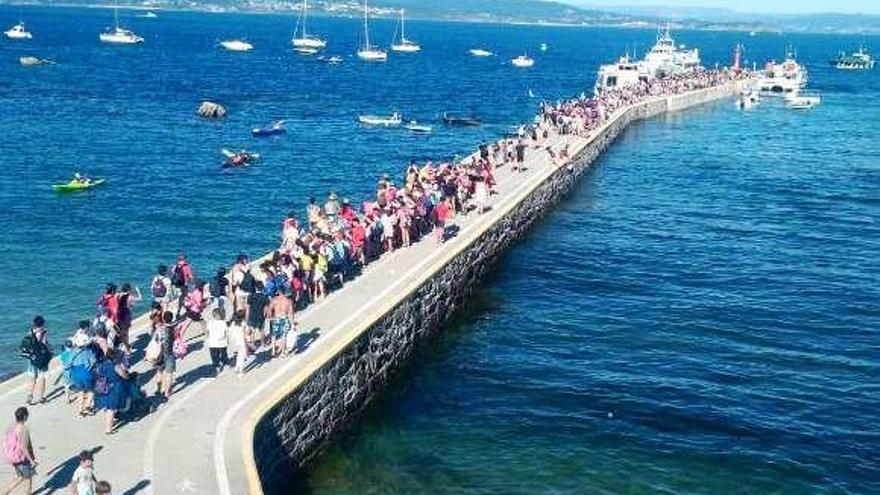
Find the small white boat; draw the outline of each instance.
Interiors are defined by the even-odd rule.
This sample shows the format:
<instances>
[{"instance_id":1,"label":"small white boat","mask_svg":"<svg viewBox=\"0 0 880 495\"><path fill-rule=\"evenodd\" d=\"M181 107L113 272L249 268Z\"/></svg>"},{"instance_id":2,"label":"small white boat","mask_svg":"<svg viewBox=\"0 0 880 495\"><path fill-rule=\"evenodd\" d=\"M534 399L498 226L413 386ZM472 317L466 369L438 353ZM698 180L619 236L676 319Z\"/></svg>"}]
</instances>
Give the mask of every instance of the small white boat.
<instances>
[{"instance_id":1,"label":"small white boat","mask_svg":"<svg viewBox=\"0 0 880 495\"><path fill-rule=\"evenodd\" d=\"M358 122L364 125L373 126L395 127L401 125L403 121L400 113L395 112L389 116L369 115L362 115L358 117Z\"/></svg>"},{"instance_id":2,"label":"small white boat","mask_svg":"<svg viewBox=\"0 0 880 495\"><path fill-rule=\"evenodd\" d=\"M327 44L326 40L320 37L308 34L306 28L308 7L307 0L303 0L300 17L294 32L294 36L291 41L294 48L305 48L317 50L325 48Z\"/></svg>"},{"instance_id":3,"label":"small white boat","mask_svg":"<svg viewBox=\"0 0 880 495\"><path fill-rule=\"evenodd\" d=\"M144 38L136 34L132 31L117 26L116 28L110 29L99 35L99 40L104 43L113 44L139 44L144 42Z\"/></svg>"},{"instance_id":4,"label":"small white boat","mask_svg":"<svg viewBox=\"0 0 880 495\"><path fill-rule=\"evenodd\" d=\"M387 52L371 44L369 36L369 26L368 22L369 16L369 12L367 0L364 0L364 43L361 48L357 53L357 56L362 60L369 62L384 62L388 60Z\"/></svg>"},{"instance_id":5,"label":"small white boat","mask_svg":"<svg viewBox=\"0 0 880 495\"><path fill-rule=\"evenodd\" d=\"M811 109L817 106L821 103L821 95L816 92L805 92L803 93L795 93L787 95L785 99L786 106L790 109L797 110L802 110Z\"/></svg>"},{"instance_id":6,"label":"small white boat","mask_svg":"<svg viewBox=\"0 0 880 495\"><path fill-rule=\"evenodd\" d=\"M434 127L426 125L422 125L415 121L411 121L403 126L403 127L411 132L423 134L431 133Z\"/></svg>"},{"instance_id":7,"label":"small white boat","mask_svg":"<svg viewBox=\"0 0 880 495\"><path fill-rule=\"evenodd\" d=\"M118 12L118 5L114 9L114 14L115 28L109 28L104 32L99 35L99 40L104 43L113 44L124 44L128 45L133 44L139 44L144 42L144 38L127 29L122 28L119 23Z\"/></svg>"},{"instance_id":8,"label":"small white boat","mask_svg":"<svg viewBox=\"0 0 880 495\"><path fill-rule=\"evenodd\" d=\"M39 65L54 64L54 62L47 59L43 59L31 56L23 56L19 57L19 61L20 65L25 66L34 66Z\"/></svg>"},{"instance_id":9,"label":"small white boat","mask_svg":"<svg viewBox=\"0 0 880 495\"><path fill-rule=\"evenodd\" d=\"M470 49L469 51L470 55L474 56L475 57L489 57L493 55L494 54L490 51L486 50L477 48L478 49Z\"/></svg>"},{"instance_id":10,"label":"small white boat","mask_svg":"<svg viewBox=\"0 0 880 495\"><path fill-rule=\"evenodd\" d=\"M521 68L529 68L533 66L535 62L535 60L525 55L521 55L511 60L511 64L516 67Z\"/></svg>"},{"instance_id":11,"label":"small white boat","mask_svg":"<svg viewBox=\"0 0 880 495\"><path fill-rule=\"evenodd\" d=\"M295 47L294 50L297 53L301 55L306 55L308 56L317 54L320 50L317 48L311 47L307 47L301 46L303 47Z\"/></svg>"},{"instance_id":12,"label":"small white boat","mask_svg":"<svg viewBox=\"0 0 880 495\"><path fill-rule=\"evenodd\" d=\"M144 13L137 16L140 18L153 19L158 18L158 16L155 12L149 11L148 11Z\"/></svg>"},{"instance_id":13,"label":"small white boat","mask_svg":"<svg viewBox=\"0 0 880 495\"><path fill-rule=\"evenodd\" d=\"M401 15L399 28L400 36L399 40L396 40L391 46L392 51L404 53L415 53L421 51L421 46L415 42L406 38L405 32L404 9L401 9Z\"/></svg>"},{"instance_id":14,"label":"small white boat","mask_svg":"<svg viewBox=\"0 0 880 495\"><path fill-rule=\"evenodd\" d=\"M545 43L541 43L540 45L540 49L542 52L546 52L548 49L548 45Z\"/></svg>"},{"instance_id":15,"label":"small white boat","mask_svg":"<svg viewBox=\"0 0 880 495\"><path fill-rule=\"evenodd\" d=\"M332 56L328 57L320 56L317 60L324 63L332 65L337 65L343 63L344 59L339 56Z\"/></svg>"},{"instance_id":16,"label":"small white boat","mask_svg":"<svg viewBox=\"0 0 880 495\"><path fill-rule=\"evenodd\" d=\"M229 51L238 52L245 52L253 50L254 46L250 43L246 41L238 39L231 40L227 40L220 42L221 47Z\"/></svg>"},{"instance_id":17,"label":"small white boat","mask_svg":"<svg viewBox=\"0 0 880 495\"><path fill-rule=\"evenodd\" d=\"M23 40L24 39L32 39L32 33L26 30L24 22L22 21L12 27L8 30L3 33L9 39Z\"/></svg>"}]
</instances>

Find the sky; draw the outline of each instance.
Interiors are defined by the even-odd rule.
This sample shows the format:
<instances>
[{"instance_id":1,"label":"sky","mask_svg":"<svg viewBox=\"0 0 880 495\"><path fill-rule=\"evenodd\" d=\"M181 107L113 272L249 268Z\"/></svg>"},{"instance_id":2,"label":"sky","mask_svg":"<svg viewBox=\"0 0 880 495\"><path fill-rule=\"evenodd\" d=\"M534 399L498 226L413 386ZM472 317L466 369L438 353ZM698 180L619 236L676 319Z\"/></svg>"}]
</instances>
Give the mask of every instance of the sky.
<instances>
[{"instance_id":1,"label":"sky","mask_svg":"<svg viewBox=\"0 0 880 495\"><path fill-rule=\"evenodd\" d=\"M792 13L824 13L829 12L875 14L880 14L880 0L735 0L731 1L695 0L564 0L568 3L584 6L593 6L600 5L604 7L625 6L636 6L697 7L721 8L743 12Z\"/></svg>"}]
</instances>

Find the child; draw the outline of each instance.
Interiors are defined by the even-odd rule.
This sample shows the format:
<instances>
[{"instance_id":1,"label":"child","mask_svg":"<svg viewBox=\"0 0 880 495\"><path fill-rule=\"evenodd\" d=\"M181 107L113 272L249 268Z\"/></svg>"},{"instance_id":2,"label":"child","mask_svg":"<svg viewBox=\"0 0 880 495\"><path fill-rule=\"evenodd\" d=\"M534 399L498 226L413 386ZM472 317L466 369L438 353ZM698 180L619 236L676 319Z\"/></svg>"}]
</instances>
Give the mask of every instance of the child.
<instances>
[{"instance_id":1,"label":"child","mask_svg":"<svg viewBox=\"0 0 880 495\"><path fill-rule=\"evenodd\" d=\"M245 315L244 310L237 310L230 324L228 330L228 337L232 342L232 346L236 353L235 366L235 371L241 376L244 372L249 352L249 334L244 323Z\"/></svg>"},{"instance_id":2,"label":"child","mask_svg":"<svg viewBox=\"0 0 880 495\"><path fill-rule=\"evenodd\" d=\"M227 346L228 348L228 335L229 329L226 320L226 314L224 309L218 307L213 310L212 315L213 319L207 323L207 346L208 346L212 363L215 369L215 375L220 373L228 363Z\"/></svg>"},{"instance_id":3,"label":"child","mask_svg":"<svg viewBox=\"0 0 880 495\"><path fill-rule=\"evenodd\" d=\"M96 495L96 486L97 482L94 471L93 464L93 454L89 451L85 450L79 453L79 466L74 473L69 486L71 494L76 495Z\"/></svg>"},{"instance_id":4,"label":"child","mask_svg":"<svg viewBox=\"0 0 880 495\"><path fill-rule=\"evenodd\" d=\"M289 356L293 354L298 350L297 347L299 334L298 331L298 325L296 321L293 321L291 329L287 333L285 337L285 355Z\"/></svg>"}]
</instances>

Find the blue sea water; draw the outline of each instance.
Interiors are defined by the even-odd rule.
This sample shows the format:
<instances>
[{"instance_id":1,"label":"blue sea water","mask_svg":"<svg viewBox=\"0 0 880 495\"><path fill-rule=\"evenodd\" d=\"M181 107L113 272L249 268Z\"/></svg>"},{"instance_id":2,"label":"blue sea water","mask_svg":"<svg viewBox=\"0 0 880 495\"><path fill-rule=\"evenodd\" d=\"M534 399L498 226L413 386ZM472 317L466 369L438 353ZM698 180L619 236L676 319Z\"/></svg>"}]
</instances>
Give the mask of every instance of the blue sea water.
<instances>
[{"instance_id":1,"label":"blue sea water","mask_svg":"<svg viewBox=\"0 0 880 495\"><path fill-rule=\"evenodd\" d=\"M832 71L824 60L860 41L859 37L681 32L678 41L701 47L706 65L727 64L732 44L743 41L749 61L779 57L788 42L796 46L825 102L813 111L797 114L769 101L753 112L738 112L729 101L637 124L623 135L570 197L504 258L460 318L428 345L359 423L295 480L297 493L556 494L880 494L880 434L877 427L880 386L880 257L880 146L880 75ZM286 44L295 22L291 17L163 12L153 21L122 14L123 22L148 38L142 47L112 47L97 43L97 33L112 20L111 11L1 7L0 24L26 19L36 38L27 44L0 41L0 147L7 173L0 177L0 211L3 215L0 344L8 357L33 313L45 314L56 337L88 313L103 282L128 280L146 287L152 267L184 250L204 274L242 250L259 255L274 246L283 214L330 190L355 198L366 197L378 174L399 172L411 158L441 158L467 151L535 114L536 99L572 96L591 87L597 65L633 46L648 47L652 31L412 22L407 31L426 47L422 54L367 66L350 59L336 68L294 55ZM488 122L480 129L437 129L431 136L358 128L355 115L395 109L427 122L448 109L478 113ZM358 20L315 18L314 29L331 37L330 54L351 55L358 42ZM86 194L58 197L48 189L76 170L111 178L108 186ZM259 150L266 159L247 171L221 171L219 149L223 146ZM286 118L291 132L281 139L252 141L248 129L276 118ZM206 96L230 106L231 117L219 123L200 121L193 111ZM231 54L217 49L219 39L244 35L257 46L251 54ZM527 49L538 59L535 69L518 72L503 62ZM19 68L16 57L33 54L58 60L56 66ZM464 54L474 46L489 46L502 56L480 61ZM379 20L373 36L390 41L395 24ZM0 365L6 372L20 366L11 356ZM547 54L536 53L540 42L550 44Z\"/></svg>"}]
</instances>

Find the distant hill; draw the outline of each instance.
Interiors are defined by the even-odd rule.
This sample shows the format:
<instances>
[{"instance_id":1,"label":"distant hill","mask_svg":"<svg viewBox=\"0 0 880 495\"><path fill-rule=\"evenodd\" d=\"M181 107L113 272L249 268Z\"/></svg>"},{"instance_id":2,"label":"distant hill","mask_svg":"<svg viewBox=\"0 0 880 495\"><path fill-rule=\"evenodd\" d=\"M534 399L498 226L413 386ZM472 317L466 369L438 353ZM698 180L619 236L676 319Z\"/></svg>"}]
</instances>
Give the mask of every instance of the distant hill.
<instances>
[{"instance_id":1,"label":"distant hill","mask_svg":"<svg viewBox=\"0 0 880 495\"><path fill-rule=\"evenodd\" d=\"M774 15L742 13L722 8L680 7L586 7L592 0L371 0L370 7L376 15L391 16L404 7L411 18L481 22L566 24L634 27L654 26L661 22L671 21L673 29L814 32L880 33L880 15L844 14ZM298 10L301 2L297 0L119 0L119 5L146 8L169 8L193 10L232 11L289 12ZM361 0L309 0L314 12L340 16L359 16L362 8ZM44 5L92 5L96 3L112 4L112 0L0 0L0 3L30 3Z\"/></svg>"}]
</instances>

